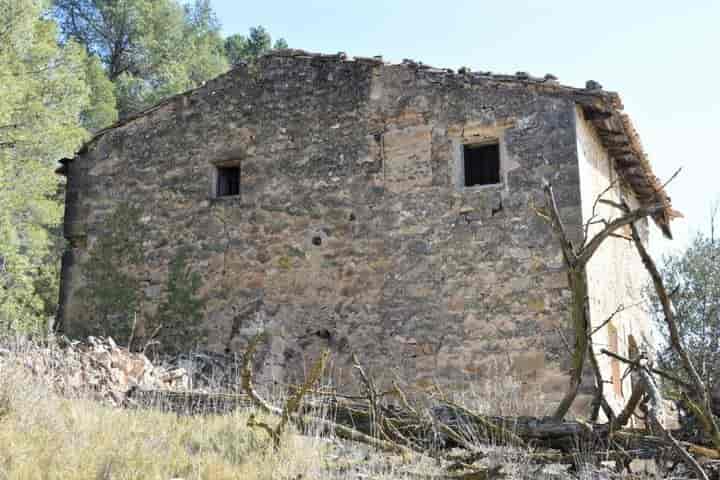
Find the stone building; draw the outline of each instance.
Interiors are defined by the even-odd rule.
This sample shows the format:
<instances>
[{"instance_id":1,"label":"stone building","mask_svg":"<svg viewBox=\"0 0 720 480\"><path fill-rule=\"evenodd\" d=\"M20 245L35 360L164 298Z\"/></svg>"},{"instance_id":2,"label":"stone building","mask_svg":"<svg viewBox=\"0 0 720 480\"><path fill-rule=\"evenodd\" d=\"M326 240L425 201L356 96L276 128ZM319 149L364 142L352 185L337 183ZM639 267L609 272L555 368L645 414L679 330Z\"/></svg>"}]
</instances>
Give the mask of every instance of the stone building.
<instances>
[{"instance_id":1,"label":"stone building","mask_svg":"<svg viewBox=\"0 0 720 480\"><path fill-rule=\"evenodd\" d=\"M533 206L543 204L542 180L552 183L562 215L575 241L581 241L584 224L594 231L601 225L588 219L618 216L596 196L637 205L663 204L654 222L669 236L670 203L652 172L618 96L591 81L583 88L563 87L551 74L539 79L521 71L514 75L439 69L410 61L390 65L379 59L316 54L282 49L264 57L252 68L241 67L97 133L73 159L65 160L60 172L67 176L65 235L69 242L63 263L59 327L70 335L132 327L134 339L158 338L161 348L198 347L226 353L242 353L250 337L261 330L268 333L259 375L281 381L294 379L323 348L334 353L333 375L340 383L350 374L350 355L355 351L381 382L400 377L422 388L436 383L463 390L487 379L512 377L525 393L553 405L567 387L569 361L564 336L572 341L567 305L570 296L559 243ZM630 241L616 236L608 241L589 265L591 316L597 326L624 305L592 340L623 354L643 343L653 343L648 317L638 303L645 273ZM619 365L608 362L601 365L614 403L629 395L630 380L621 381ZM648 221L639 224L647 240Z\"/></svg>"}]
</instances>

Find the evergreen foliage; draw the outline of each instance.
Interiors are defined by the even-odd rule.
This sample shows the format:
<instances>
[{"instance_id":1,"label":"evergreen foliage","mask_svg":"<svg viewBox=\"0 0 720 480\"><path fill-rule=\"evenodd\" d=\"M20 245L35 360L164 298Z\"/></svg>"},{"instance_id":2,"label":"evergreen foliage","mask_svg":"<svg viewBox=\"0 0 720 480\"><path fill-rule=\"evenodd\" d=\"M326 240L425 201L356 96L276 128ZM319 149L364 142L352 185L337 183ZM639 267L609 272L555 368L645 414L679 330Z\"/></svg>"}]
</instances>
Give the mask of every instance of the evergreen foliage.
<instances>
[{"instance_id":1,"label":"evergreen foliage","mask_svg":"<svg viewBox=\"0 0 720 480\"><path fill-rule=\"evenodd\" d=\"M166 291L166 300L160 305L154 324L158 330L161 347L167 351L186 351L203 342L206 333L201 326L204 312L205 300L199 296L199 291L202 285L202 279L199 273L191 270L188 265L189 250L183 247L170 263L169 268Z\"/></svg>"},{"instance_id":2,"label":"evergreen foliage","mask_svg":"<svg viewBox=\"0 0 720 480\"><path fill-rule=\"evenodd\" d=\"M716 236L713 223L709 234L698 233L685 251L665 257L662 273L665 282L671 292L671 299L676 310L681 338L702 378L709 385L717 385L720 381L720 240ZM664 368L671 370L679 376L685 376L679 360L668 347L661 353L660 358ZM662 311L657 299L651 294L656 317L661 320ZM666 330L664 322L658 321L659 328L669 346L669 334Z\"/></svg>"},{"instance_id":3,"label":"evergreen foliage","mask_svg":"<svg viewBox=\"0 0 720 480\"><path fill-rule=\"evenodd\" d=\"M228 66L223 50L219 23L207 0L199 0L184 6L176 0L55 0L55 14L65 36L83 44L91 54L97 56L105 67L108 77L115 85L120 115L124 116L148 107L166 97L192 88L226 71Z\"/></svg>"},{"instance_id":4,"label":"evergreen foliage","mask_svg":"<svg viewBox=\"0 0 720 480\"><path fill-rule=\"evenodd\" d=\"M273 49L289 48L287 42L282 38L278 39L273 45L271 35L261 26L251 28L247 37L239 34L235 34L230 36L225 39L224 46L226 56L231 65L236 66L244 62L252 64L258 57Z\"/></svg>"},{"instance_id":5,"label":"evergreen foliage","mask_svg":"<svg viewBox=\"0 0 720 480\"><path fill-rule=\"evenodd\" d=\"M59 159L73 157L75 151L91 134L115 122L118 118L143 109L171 95L199 86L205 81L227 70L229 66L226 44L220 33L220 24L208 0L197 0L187 3L176 0L53 0L0 0L3 19L0 29L0 331L14 330L42 332L50 325L57 306L60 256L65 247L61 232L63 186L60 177L54 174ZM108 256L96 256L88 283L98 282L96 292L91 295L91 306L98 311L98 329L111 332L114 320L120 320L119 329L127 331L128 316L136 310L139 296L137 286L129 275L115 269L127 259L111 245L124 230L124 225L100 239L96 249L110 251ZM250 59L267 51L271 43L270 35L261 27L252 28L240 56ZM172 298L179 296L171 287ZM275 46L287 46L283 40ZM176 284L181 276L176 272ZM172 306L166 314L172 316Z\"/></svg>"},{"instance_id":6,"label":"evergreen foliage","mask_svg":"<svg viewBox=\"0 0 720 480\"><path fill-rule=\"evenodd\" d=\"M122 202L104 223L101 233L91 251L89 260L84 264L86 285L82 293L85 301L87 317L85 324L87 334L110 336L121 342L128 342L139 310L141 298L141 283L133 273L133 267L141 265L144 258L140 239L143 235L143 229L140 221L141 209Z\"/></svg>"},{"instance_id":7,"label":"evergreen foliage","mask_svg":"<svg viewBox=\"0 0 720 480\"><path fill-rule=\"evenodd\" d=\"M220 33L220 23L208 0L196 0L185 5L176 0L55 0L53 13L60 25L65 38L75 40L86 47L87 51L101 63L108 78L115 86L116 106L121 117L144 109L167 97L193 88L226 71L230 65L236 65L242 61L250 62L273 48L271 35L261 26L251 28L248 36L232 35L224 40ZM100 106L108 105L109 96L105 86L97 85L96 89L103 93L98 99ZM100 120L109 121L113 114L101 108ZM287 48L287 42L281 39L274 43L274 48ZM90 130L98 129L96 121L90 121Z\"/></svg>"},{"instance_id":8,"label":"evergreen foliage","mask_svg":"<svg viewBox=\"0 0 720 480\"><path fill-rule=\"evenodd\" d=\"M71 156L76 148L88 135L79 122L81 112L88 107L90 92L85 79L86 56L82 47L71 40L60 47L57 42L57 29L55 23L44 16L46 4L39 0L0 0L0 6L4 19L0 32L0 329L41 331L45 328L57 297L57 238L54 233L61 220L62 209L58 200L59 181L54 171L58 159Z\"/></svg>"},{"instance_id":9,"label":"evergreen foliage","mask_svg":"<svg viewBox=\"0 0 720 480\"><path fill-rule=\"evenodd\" d=\"M82 126L91 132L94 132L113 123L118 120L117 102L114 85L107 76L100 60L95 56L88 56L86 63L86 79L90 92L90 101L87 107L82 111L81 120Z\"/></svg>"}]
</instances>

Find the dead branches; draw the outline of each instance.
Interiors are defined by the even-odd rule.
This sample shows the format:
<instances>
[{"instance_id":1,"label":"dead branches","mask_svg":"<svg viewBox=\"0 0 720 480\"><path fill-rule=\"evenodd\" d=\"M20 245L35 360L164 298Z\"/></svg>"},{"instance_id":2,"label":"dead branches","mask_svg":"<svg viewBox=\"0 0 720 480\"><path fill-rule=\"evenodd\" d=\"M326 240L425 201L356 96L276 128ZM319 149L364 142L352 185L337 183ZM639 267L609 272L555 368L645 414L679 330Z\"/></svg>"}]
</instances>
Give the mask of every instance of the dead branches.
<instances>
[{"instance_id":1,"label":"dead branches","mask_svg":"<svg viewBox=\"0 0 720 480\"><path fill-rule=\"evenodd\" d=\"M474 452L480 442L524 447L530 443L567 450L575 444L577 439L589 436L597 440L608 430L603 426L597 431L580 422L550 422L529 418L514 418L492 417L478 414L445 398L431 398L435 404L421 413L418 408L411 406L405 392L396 384L396 397L401 400L401 406L383 405L378 397L374 383L356 360L356 366L368 397L366 403L341 397L321 398L319 404L312 404L306 409L299 406L305 395L317 381L324 358L319 360L302 386L286 403L285 408L281 409L267 401L256 391L252 379L252 360L258 344L265 337L257 336L250 342L245 356L242 374L242 383L246 393L261 412L280 417L281 421L275 429L252 418L250 425L265 429L274 442L279 442L285 424L291 422L300 425L315 425L325 432L334 434L341 438L361 442L383 450L398 453L408 453L412 451L429 454L438 449L448 450L456 446ZM319 417L316 412L326 411L326 416Z\"/></svg>"},{"instance_id":2,"label":"dead branches","mask_svg":"<svg viewBox=\"0 0 720 480\"><path fill-rule=\"evenodd\" d=\"M685 384L685 394L688 399L688 405L692 405L694 412L699 419L715 448L720 449L720 430L712 409L712 403L709 389L698 373L681 339L673 305L656 264L648 252L635 225L631 224L632 239L644 265L652 280L655 291L661 303L663 311L663 317L670 333L670 341L672 349L679 357L683 368L690 379L690 384ZM621 206L625 211L629 210L627 205Z\"/></svg>"},{"instance_id":3,"label":"dead branches","mask_svg":"<svg viewBox=\"0 0 720 480\"><path fill-rule=\"evenodd\" d=\"M587 265L604 241L614 235L615 231L662 210L663 205L657 205L624 211L622 216L611 221L603 220L604 228L587 241L588 222L583 235L582 245L574 245L567 233L560 214L551 185L547 183L543 186L546 204L545 208L534 210L544 219L549 222L559 241L568 273L568 281L572 296L571 315L575 338L575 343L572 354L570 382L565 395L556 409L553 418L558 421L563 419L572 405L577 395L582 379L583 370L588 354L595 373L597 387L594 417L601 406L611 421L614 415L603 395L601 376L590 338L595 331L590 331L590 318L588 302ZM600 197L611 187L609 187L598 196L593 207L593 219L597 203L603 201Z\"/></svg>"},{"instance_id":4,"label":"dead branches","mask_svg":"<svg viewBox=\"0 0 720 480\"><path fill-rule=\"evenodd\" d=\"M298 389L287 399L281 413L281 418L277 426L273 429L266 424L256 421L252 414L248 422L248 426L255 426L263 428L269 435L272 438L275 449L279 447L281 438L287 424L296 414L300 407L303 398L306 394L322 377L329 352L325 351L317 362L313 366L310 373L302 386ZM248 392L255 401L260 398L255 391L254 397L247 388L248 386L252 391L251 372L251 368L249 362L253 356L247 356L243 371L243 382Z\"/></svg>"},{"instance_id":5,"label":"dead branches","mask_svg":"<svg viewBox=\"0 0 720 480\"><path fill-rule=\"evenodd\" d=\"M661 429L659 399L651 402L646 419L658 418L653 424L655 434L622 429L644 399L660 396L649 381L637 382L629 403L612 424L604 424L525 417L502 417L479 414L443 395L424 394L419 391L411 391L414 403L409 399L410 395L395 382L392 394L380 395L371 375L354 358L360 386L366 391L364 397L336 395L334 391L318 387L327 357L323 356L313 365L305 381L294 389L281 409L268 401L257 391L253 381L253 357L263 336L257 336L250 343L243 362L242 382L246 395L235 395L245 401L249 397L261 416L251 415L247 426L261 429L268 435L274 448L280 446L289 423L295 425L302 434L326 435L363 443L386 452L409 456L413 454L432 457L465 471L480 475L491 472L473 463L484 458L486 445L502 445L521 449L522 458L532 464L575 463L579 457L594 462L614 460L623 465L633 458L651 459L663 455L696 469L688 455L712 458L720 455L717 450L676 440L679 436ZM633 370L643 368L650 374L654 371L648 363L624 359ZM218 402L213 397L221 394L198 394L207 396L205 404ZM279 419L276 423L261 417L262 414ZM453 474L444 478L470 478ZM223 401L227 401L232 395L222 393ZM459 461L457 448L464 451Z\"/></svg>"},{"instance_id":6,"label":"dead branches","mask_svg":"<svg viewBox=\"0 0 720 480\"><path fill-rule=\"evenodd\" d=\"M353 368L357 371L364 386L367 397L369 409L369 417L371 436L378 438L382 437L387 438L383 428L383 422L382 415L378 407L378 395L374 383L367 375L358 360L355 354L352 355L353 364Z\"/></svg>"},{"instance_id":7,"label":"dead branches","mask_svg":"<svg viewBox=\"0 0 720 480\"><path fill-rule=\"evenodd\" d=\"M250 341L245 355L242 373L242 386L255 405L263 412L281 417L281 422L278 426L286 424L289 420L301 426L306 425L314 425L325 431L335 433L338 437L367 444L382 450L398 453L410 453L408 449L396 443L380 440L347 426L319 417L299 414L300 403L303 397L316 381L311 381L315 375L318 380L324 368L326 356L324 356L315 364L308 379L298 393L292 396L284 409L279 409L262 398L255 389L252 379L252 363L258 343L266 337L260 333ZM267 431L271 430L276 431L267 427L260 427ZM258 426L257 422L253 421L254 426Z\"/></svg>"},{"instance_id":8,"label":"dead branches","mask_svg":"<svg viewBox=\"0 0 720 480\"><path fill-rule=\"evenodd\" d=\"M662 377L675 383L679 386L683 388L691 388L689 384L681 379L670 373L656 368L651 366L648 367L652 373ZM609 356L619 361L632 366L637 366L637 359L635 360L628 359L616 353L609 351L605 349L601 349L600 353L604 355Z\"/></svg>"},{"instance_id":9,"label":"dead branches","mask_svg":"<svg viewBox=\"0 0 720 480\"><path fill-rule=\"evenodd\" d=\"M252 379L252 363L258 343L266 338L264 334L259 334L250 341L244 356L243 368L241 374L242 387L257 407L265 413L283 416L283 411L267 402L258 394L254 387Z\"/></svg>"},{"instance_id":10,"label":"dead branches","mask_svg":"<svg viewBox=\"0 0 720 480\"><path fill-rule=\"evenodd\" d=\"M703 469L693 457L680 444L667 429L663 426L662 421L663 399L659 388L648 366L648 361L642 358L637 361L637 366L636 370L648 399L646 411L646 417L651 428L661 434L668 442L679 456L698 477L704 480L708 480L708 476Z\"/></svg>"},{"instance_id":11,"label":"dead branches","mask_svg":"<svg viewBox=\"0 0 720 480\"><path fill-rule=\"evenodd\" d=\"M662 405L660 394L652 376L654 371L645 359L624 359L641 378L642 388L636 386L628 403L617 419L603 396L603 381L590 338L618 313L620 307L601 325L590 331L586 269L588 263L606 239L616 235L615 231L628 225L632 233L631 238L646 270L649 274L663 308L664 317L670 333L671 348L678 354L683 368L690 379L689 383L667 375L684 389L683 400L687 407L699 420L715 449L720 448L720 430L713 414L710 393L694 366L681 340L671 301L655 263L649 255L638 232L635 222L663 211L664 205L654 205L631 209L623 202L619 203L601 198L612 186L601 193L596 199L592 209L592 216L585 225L582 238L582 245L574 245L564 226L550 184L545 184L543 188L546 202L545 208L534 210L549 223L558 238L568 273L568 281L572 296L571 315L575 338L569 387L552 417L557 421L562 420L576 398L582 376L586 358L589 353L597 387L592 419L596 418L601 406L610 421L610 434L625 425L643 398L647 400L647 420L654 430L662 433L664 439L676 452L680 459L701 478L707 478L702 468L671 434L665 430L659 418L659 412ZM599 202L620 210L621 216L613 220L600 219L596 221L596 207ZM588 240L589 225L602 223L603 228ZM618 357L603 349L602 353Z\"/></svg>"},{"instance_id":12,"label":"dead branches","mask_svg":"<svg viewBox=\"0 0 720 480\"><path fill-rule=\"evenodd\" d=\"M575 331L575 343L571 359L572 368L570 382L565 395L558 406L553 416L554 419L559 421L563 419L570 408L576 397L582 380L582 373L587 351L588 339L589 313L587 309L587 285L584 264L580 263L580 258L568 235L560 214L551 185L545 183L544 188L546 203L546 210L535 210L550 223L558 238L568 272L568 281L573 297L573 302L571 308L572 323Z\"/></svg>"},{"instance_id":13,"label":"dead branches","mask_svg":"<svg viewBox=\"0 0 720 480\"><path fill-rule=\"evenodd\" d=\"M641 383L636 383L633 388L630 398L620 413L610 424L610 433L625 427L638 407L645 393L645 389Z\"/></svg>"},{"instance_id":14,"label":"dead branches","mask_svg":"<svg viewBox=\"0 0 720 480\"><path fill-rule=\"evenodd\" d=\"M570 451L579 440L606 446L611 430L607 424L592 424L576 421L556 421L526 417L500 417L480 415L446 398L430 397L434 404L421 413L418 407L411 405L405 392L395 383L395 398L400 400L400 405L386 405L376 395L374 401L361 402L327 393L333 399L315 397L308 408L302 409L299 405L305 394L296 393L289 401L285 409L274 407L255 391L252 380L252 357L261 336L251 342L246 353L243 371L243 385L248 395L261 411L281 417L285 414L286 422L303 422L323 425L328 432L334 431L339 437L359 441L391 451L428 451L430 443L426 437L434 431L448 433L443 444L435 443L433 448L452 448L457 446L474 451L474 441L523 447L532 444L540 447L553 448ZM656 445L652 439L639 437L625 437L619 434L615 439L627 449L636 449L643 445ZM318 379L319 365L325 361L321 357L300 390L307 393ZM366 389L375 390L374 381L362 368L356 358L357 369L362 370L361 381ZM324 411L334 421L305 413ZM384 440L373 437L372 432L379 433L382 428ZM472 430L480 434L470 438L464 433ZM318 400L324 408L317 407ZM617 422L624 420L622 415ZM374 418L374 423L368 420Z\"/></svg>"}]
</instances>

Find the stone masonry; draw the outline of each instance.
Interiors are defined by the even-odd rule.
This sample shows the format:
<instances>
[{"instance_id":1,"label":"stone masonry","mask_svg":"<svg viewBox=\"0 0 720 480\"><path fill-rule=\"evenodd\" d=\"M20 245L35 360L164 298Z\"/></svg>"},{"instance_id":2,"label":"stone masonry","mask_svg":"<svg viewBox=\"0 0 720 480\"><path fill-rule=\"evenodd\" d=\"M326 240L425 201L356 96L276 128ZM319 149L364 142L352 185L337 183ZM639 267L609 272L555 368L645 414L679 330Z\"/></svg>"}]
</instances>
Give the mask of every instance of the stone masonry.
<instances>
[{"instance_id":1,"label":"stone masonry","mask_svg":"<svg viewBox=\"0 0 720 480\"><path fill-rule=\"evenodd\" d=\"M135 338L157 337L169 349L185 327L177 323L154 325L173 289L167 288L173 258L185 251L183 269L198 276L197 297L203 299L197 348L241 354L253 334L267 332L259 375L282 382L296 380L323 348L333 351L333 377L341 386L351 374L350 357L354 351L381 383L388 383L398 376L421 388L439 384L460 391L481 380L512 377L522 383L522 392L551 406L567 388L569 361L563 337L570 340L567 279L557 238L532 208L543 204L542 180L553 184L561 212L575 240L579 241L596 196L610 185L609 197L637 204L669 200L648 187L657 184L617 96L592 82L582 89L561 86L553 76L507 75L437 69L410 61L391 66L378 58L353 58L288 50L265 55L254 68L240 67L191 92L179 95L101 132L61 168L68 178L65 234L70 243L64 259L59 328L70 334L103 333L93 326L99 308L112 322L133 322ZM636 305L645 277L629 241L613 237L591 264L589 278L593 323L600 324L619 305ZM139 258L115 266L137 290L135 309L128 313L120 303L89 307L91 258L103 248L115 255L119 248L105 245L119 227L108 220L122 205L138 213L121 228L122 238L139 246ZM497 141L500 151L500 184L466 187L463 182L463 145ZM598 336L597 341L626 355L630 342L653 342L646 314L636 306L624 309ZM217 196L219 168L240 167L239 195ZM613 364L601 365L608 382L620 383ZM610 392L616 402L629 393L629 380ZM654 220L668 233L666 216ZM584 394L578 408L582 411L590 398Z\"/></svg>"}]
</instances>

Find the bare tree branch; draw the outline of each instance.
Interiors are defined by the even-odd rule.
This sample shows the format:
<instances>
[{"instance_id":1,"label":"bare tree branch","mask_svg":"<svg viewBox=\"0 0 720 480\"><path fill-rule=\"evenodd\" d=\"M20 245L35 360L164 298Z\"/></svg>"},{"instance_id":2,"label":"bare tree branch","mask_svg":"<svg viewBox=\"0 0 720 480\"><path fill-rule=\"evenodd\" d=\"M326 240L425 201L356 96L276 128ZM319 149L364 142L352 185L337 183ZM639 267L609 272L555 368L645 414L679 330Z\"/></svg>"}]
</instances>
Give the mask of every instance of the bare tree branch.
<instances>
[{"instance_id":1,"label":"bare tree branch","mask_svg":"<svg viewBox=\"0 0 720 480\"><path fill-rule=\"evenodd\" d=\"M654 261L650 256L642 241L634 223L631 227L634 243L645 267L651 277L654 287L662 306L665 322L668 328L672 348L678 355L682 365L691 380L690 384L691 388L689 392L698 399L703 416L702 420L715 447L720 449L720 429L713 413L711 399L708 389L696 369L684 345L680 336L674 309L660 273Z\"/></svg>"},{"instance_id":2,"label":"bare tree branch","mask_svg":"<svg viewBox=\"0 0 720 480\"><path fill-rule=\"evenodd\" d=\"M636 410L645 392L645 390L642 384L638 382L634 385L630 398L621 412L611 424L610 429L611 433L626 426L632 416Z\"/></svg>"},{"instance_id":3,"label":"bare tree branch","mask_svg":"<svg viewBox=\"0 0 720 480\"><path fill-rule=\"evenodd\" d=\"M400 453L408 453L412 452L408 448L398 444L374 438L363 433L353 429L322 418L293 414L289 417L294 421L306 424L314 424L322 428L326 431L335 433L339 437L348 440L364 443L386 451L390 451ZM275 407L261 397L255 389L252 380L252 363L257 346L259 341L265 338L265 335L259 334L251 340L246 351L241 375L243 388L256 406L266 413L281 416L283 415L283 410Z\"/></svg>"},{"instance_id":4,"label":"bare tree branch","mask_svg":"<svg viewBox=\"0 0 720 480\"><path fill-rule=\"evenodd\" d=\"M625 310L625 306L621 304L601 323L601 324L596 327L590 332L590 336L592 336L599 331L609 323L616 315Z\"/></svg>"},{"instance_id":5,"label":"bare tree branch","mask_svg":"<svg viewBox=\"0 0 720 480\"><path fill-rule=\"evenodd\" d=\"M597 206L603 199L602 197L614 187L618 184L619 177L609 183L609 185L601 192L597 195L593 204L590 217L585 224L583 232L583 244L586 243L590 225L594 224L594 221L597 217ZM604 219L602 223L606 223Z\"/></svg>"},{"instance_id":6,"label":"bare tree branch","mask_svg":"<svg viewBox=\"0 0 720 480\"><path fill-rule=\"evenodd\" d=\"M588 354L595 377L596 387L595 397L593 401L593 406L591 416L591 421L597 421L600 408L603 410L609 422L615 422L615 415L604 394L604 384L598 360L591 340L588 343Z\"/></svg>"},{"instance_id":7,"label":"bare tree branch","mask_svg":"<svg viewBox=\"0 0 720 480\"><path fill-rule=\"evenodd\" d=\"M662 190L676 178L682 170L682 167L679 167L668 179L668 180L661 185L660 190Z\"/></svg>"},{"instance_id":8,"label":"bare tree branch","mask_svg":"<svg viewBox=\"0 0 720 480\"><path fill-rule=\"evenodd\" d=\"M664 206L660 205L656 205L649 207L642 207L628 212L623 216L608 223L606 227L595 235L583 248L577 261L582 264L586 264L592 257L605 239L615 231L627 225L631 225L636 221L664 210Z\"/></svg>"},{"instance_id":9,"label":"bare tree branch","mask_svg":"<svg viewBox=\"0 0 720 480\"><path fill-rule=\"evenodd\" d=\"M569 410L577 395L582 381L582 374L587 354L594 357L590 343L590 337L599 330L590 331L590 320L586 266L605 240L613 235L615 231L640 219L663 210L663 205L648 206L630 210L619 205L624 213L621 217L608 222L603 220L605 227L578 249L573 244L568 236L557 205L551 185L546 182L543 187L546 204L545 209L534 210L550 224L559 241L568 272L568 282L572 295L571 315L573 328L575 333L575 342L571 361L572 367L568 389L553 415L556 421L562 420ZM593 416L597 415L598 409L601 405L610 419L614 416L602 393L602 380L596 358L590 358L595 373L597 388L596 401ZM593 206L593 212L599 202L611 202L600 198L614 185L612 184L598 195ZM585 236L590 223L595 216L594 212L586 225ZM599 329L611 320L607 319Z\"/></svg>"},{"instance_id":10,"label":"bare tree branch","mask_svg":"<svg viewBox=\"0 0 720 480\"><path fill-rule=\"evenodd\" d=\"M558 238L561 246L565 262L568 269L568 282L573 295L573 302L571 308L572 321L575 337L575 343L572 355L572 369L568 389L552 416L557 421L561 421L569 410L577 395L582 379L582 373L588 346L587 282L583 264L579 264L575 249L568 237L557 206L552 187L548 182L543 186L548 213L543 212L550 223Z\"/></svg>"},{"instance_id":11,"label":"bare tree branch","mask_svg":"<svg viewBox=\"0 0 720 480\"><path fill-rule=\"evenodd\" d=\"M709 480L709 478L704 470L698 463L680 444L667 429L665 429L661 422L663 401L661 393L647 365L647 359L640 359L638 362L638 372L649 400L647 411L647 416L652 428L660 432L670 443L674 449L691 470L695 471L699 478L703 480Z\"/></svg>"},{"instance_id":12,"label":"bare tree branch","mask_svg":"<svg viewBox=\"0 0 720 480\"><path fill-rule=\"evenodd\" d=\"M365 389L369 406L371 432L371 436L382 437L388 438L383 429L383 421L381 412L378 406L378 395L373 381L366 374L356 355L352 354L353 367L358 373Z\"/></svg>"},{"instance_id":13,"label":"bare tree branch","mask_svg":"<svg viewBox=\"0 0 720 480\"><path fill-rule=\"evenodd\" d=\"M552 187L549 183L546 183L543 188L545 195L546 205L549 210L545 218L550 222L553 229L557 234L567 265L574 266L577 262L577 256L573 245L569 238L565 227L560 215Z\"/></svg>"},{"instance_id":14,"label":"bare tree branch","mask_svg":"<svg viewBox=\"0 0 720 480\"><path fill-rule=\"evenodd\" d=\"M662 377L672 381L677 384L683 388L688 389L692 389L691 385L676 376L662 370L652 367L647 367L651 369L651 372ZM600 353L611 357L629 365L632 367L637 367L637 361L629 359L618 354L605 349L601 349Z\"/></svg>"}]
</instances>

